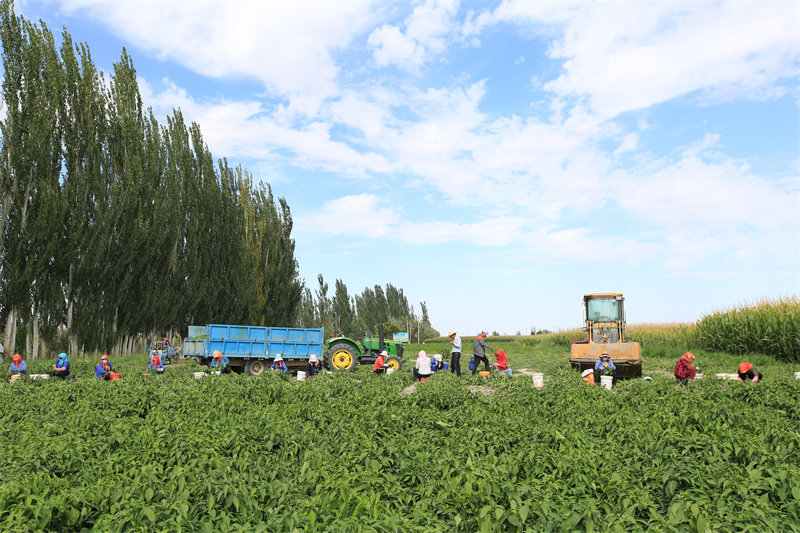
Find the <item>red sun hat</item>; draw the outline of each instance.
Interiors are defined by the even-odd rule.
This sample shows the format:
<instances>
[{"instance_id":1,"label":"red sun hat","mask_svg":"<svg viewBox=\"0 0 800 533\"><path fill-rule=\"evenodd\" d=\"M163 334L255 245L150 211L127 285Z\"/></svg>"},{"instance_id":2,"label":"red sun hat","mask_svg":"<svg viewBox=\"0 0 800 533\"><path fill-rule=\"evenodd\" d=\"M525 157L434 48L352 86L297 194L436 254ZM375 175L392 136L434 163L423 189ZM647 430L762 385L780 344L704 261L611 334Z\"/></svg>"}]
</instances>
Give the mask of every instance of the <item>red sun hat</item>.
<instances>
[{"instance_id":1,"label":"red sun hat","mask_svg":"<svg viewBox=\"0 0 800 533\"><path fill-rule=\"evenodd\" d=\"M750 363L748 362L742 362L738 367L738 371L741 373L745 373L749 371L754 366Z\"/></svg>"},{"instance_id":2,"label":"red sun hat","mask_svg":"<svg viewBox=\"0 0 800 533\"><path fill-rule=\"evenodd\" d=\"M11 359L15 362L20 362L22 359L20 355L18 354L14 354L13 358Z\"/></svg>"},{"instance_id":3,"label":"red sun hat","mask_svg":"<svg viewBox=\"0 0 800 533\"><path fill-rule=\"evenodd\" d=\"M108 360L108 356L105 354L104 353L101 357L101 360Z\"/></svg>"},{"instance_id":4,"label":"red sun hat","mask_svg":"<svg viewBox=\"0 0 800 533\"><path fill-rule=\"evenodd\" d=\"M153 363L158 364L160 361L160 357L158 356L154 356L152 360Z\"/></svg>"}]
</instances>

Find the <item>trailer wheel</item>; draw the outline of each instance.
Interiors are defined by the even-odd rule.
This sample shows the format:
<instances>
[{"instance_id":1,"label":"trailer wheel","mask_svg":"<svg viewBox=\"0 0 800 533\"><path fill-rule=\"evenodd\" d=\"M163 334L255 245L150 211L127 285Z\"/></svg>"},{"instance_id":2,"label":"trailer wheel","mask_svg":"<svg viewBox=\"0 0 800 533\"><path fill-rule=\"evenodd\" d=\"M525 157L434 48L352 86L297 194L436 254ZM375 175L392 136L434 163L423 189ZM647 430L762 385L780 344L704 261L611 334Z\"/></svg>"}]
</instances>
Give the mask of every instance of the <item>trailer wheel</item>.
<instances>
[{"instance_id":1,"label":"trailer wheel","mask_svg":"<svg viewBox=\"0 0 800 533\"><path fill-rule=\"evenodd\" d=\"M245 371L248 375L255 376L262 374L267 368L266 362L258 359L251 359L246 363L245 367Z\"/></svg>"},{"instance_id":2,"label":"trailer wheel","mask_svg":"<svg viewBox=\"0 0 800 533\"><path fill-rule=\"evenodd\" d=\"M386 363L387 367L392 369L396 372L402 368L402 361L399 357L395 356L390 356L386 358Z\"/></svg>"},{"instance_id":3,"label":"trailer wheel","mask_svg":"<svg viewBox=\"0 0 800 533\"><path fill-rule=\"evenodd\" d=\"M354 370L358 364L358 359L353 350L348 344L341 343L332 346L325 354L326 364L330 370L334 371L345 370Z\"/></svg>"}]
</instances>

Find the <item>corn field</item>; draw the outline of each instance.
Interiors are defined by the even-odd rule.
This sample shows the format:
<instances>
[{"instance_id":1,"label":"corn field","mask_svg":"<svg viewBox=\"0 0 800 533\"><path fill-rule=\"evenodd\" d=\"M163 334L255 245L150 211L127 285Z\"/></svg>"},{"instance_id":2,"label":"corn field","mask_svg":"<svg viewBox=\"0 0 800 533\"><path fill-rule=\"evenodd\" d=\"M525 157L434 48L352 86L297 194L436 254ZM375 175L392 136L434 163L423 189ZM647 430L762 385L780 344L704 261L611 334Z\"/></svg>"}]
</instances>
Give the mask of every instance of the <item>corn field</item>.
<instances>
[{"instance_id":1,"label":"corn field","mask_svg":"<svg viewBox=\"0 0 800 533\"><path fill-rule=\"evenodd\" d=\"M737 354L752 353L762 353L773 356L780 360L794 362L800 361L800 297L793 296L774 300L764 300L754 305L747 305L705 316L697 323L697 340L704 348Z\"/></svg>"}]
</instances>

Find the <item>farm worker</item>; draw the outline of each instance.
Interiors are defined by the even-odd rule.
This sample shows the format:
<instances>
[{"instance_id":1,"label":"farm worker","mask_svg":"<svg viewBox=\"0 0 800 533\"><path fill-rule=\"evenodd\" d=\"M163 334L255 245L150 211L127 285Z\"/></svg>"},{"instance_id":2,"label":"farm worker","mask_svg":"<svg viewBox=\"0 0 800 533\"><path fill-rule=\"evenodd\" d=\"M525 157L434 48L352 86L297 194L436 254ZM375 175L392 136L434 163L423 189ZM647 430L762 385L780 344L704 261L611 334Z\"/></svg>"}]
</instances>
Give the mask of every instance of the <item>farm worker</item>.
<instances>
[{"instance_id":1,"label":"farm worker","mask_svg":"<svg viewBox=\"0 0 800 533\"><path fill-rule=\"evenodd\" d=\"M53 364L53 368L55 372L55 375L61 379L65 379L70 376L70 365L67 354L62 352L57 357L57 361Z\"/></svg>"},{"instance_id":2,"label":"farm worker","mask_svg":"<svg viewBox=\"0 0 800 533\"><path fill-rule=\"evenodd\" d=\"M452 345L451 352L451 358L450 371L457 374L460 378L461 374L460 360L462 347L462 339L457 335L456 331L450 330L448 336L452 339L450 343Z\"/></svg>"},{"instance_id":3,"label":"farm worker","mask_svg":"<svg viewBox=\"0 0 800 533\"><path fill-rule=\"evenodd\" d=\"M442 355L440 354L434 354L431 360L431 367L432 373L437 373L435 372L443 371L448 369L447 364L443 362Z\"/></svg>"},{"instance_id":4,"label":"farm worker","mask_svg":"<svg viewBox=\"0 0 800 533\"><path fill-rule=\"evenodd\" d=\"M608 351L603 351L595 364L594 371L594 383L601 383L601 375L613 375L612 386L616 385L617 379L616 368L611 359Z\"/></svg>"},{"instance_id":5,"label":"farm worker","mask_svg":"<svg viewBox=\"0 0 800 533\"><path fill-rule=\"evenodd\" d=\"M113 365L110 365L108 356L104 353L101 357L100 363L96 366L95 371L95 376L99 379L110 380L110 373L114 371Z\"/></svg>"},{"instance_id":6,"label":"farm worker","mask_svg":"<svg viewBox=\"0 0 800 533\"><path fill-rule=\"evenodd\" d=\"M740 381L750 380L752 383L756 383L762 379L762 374L756 370L752 364L748 362L742 362L738 367L738 377Z\"/></svg>"},{"instance_id":7,"label":"farm worker","mask_svg":"<svg viewBox=\"0 0 800 533\"><path fill-rule=\"evenodd\" d=\"M483 361L487 372L491 369L488 360L484 352L487 348L494 353L494 349L485 342L487 334L484 330L476 336L473 345L473 351L474 365L472 369L472 375L476 374L480 362Z\"/></svg>"},{"instance_id":8,"label":"farm worker","mask_svg":"<svg viewBox=\"0 0 800 533\"><path fill-rule=\"evenodd\" d=\"M155 355L152 359L146 370L153 370L154 374L162 374L166 371L161 361L159 356Z\"/></svg>"},{"instance_id":9,"label":"farm worker","mask_svg":"<svg viewBox=\"0 0 800 533\"><path fill-rule=\"evenodd\" d=\"M282 358L282 354L278 354L275 358L273 363L270 367L271 370L280 370L285 373L288 372L288 369Z\"/></svg>"},{"instance_id":10,"label":"farm worker","mask_svg":"<svg viewBox=\"0 0 800 533\"><path fill-rule=\"evenodd\" d=\"M8 372L14 375L19 375L26 376L28 375L26 362L22 360L22 358L17 352L12 358L12 362L10 365Z\"/></svg>"},{"instance_id":11,"label":"farm worker","mask_svg":"<svg viewBox=\"0 0 800 533\"><path fill-rule=\"evenodd\" d=\"M309 378L317 375L321 370L321 363L318 358L317 354L311 354L308 361L306 365L306 374Z\"/></svg>"},{"instance_id":12,"label":"farm worker","mask_svg":"<svg viewBox=\"0 0 800 533\"><path fill-rule=\"evenodd\" d=\"M684 385L688 384L688 381L694 379L696 374L696 367L691 365L695 357L690 351L681 356L675 366L674 374L678 383Z\"/></svg>"},{"instance_id":13,"label":"farm worker","mask_svg":"<svg viewBox=\"0 0 800 533\"><path fill-rule=\"evenodd\" d=\"M430 359L427 355L425 351L421 350L418 355L413 372L415 377L420 381L425 381L430 377L431 373L431 368Z\"/></svg>"},{"instance_id":14,"label":"farm worker","mask_svg":"<svg viewBox=\"0 0 800 533\"><path fill-rule=\"evenodd\" d=\"M595 387L595 382L594 371L591 369L587 369L582 372L581 376L584 382L591 387Z\"/></svg>"},{"instance_id":15,"label":"farm worker","mask_svg":"<svg viewBox=\"0 0 800 533\"><path fill-rule=\"evenodd\" d=\"M499 373L504 373L508 375L508 376L512 376L512 370L508 366L508 360L504 350L498 349L495 353L496 362L493 365Z\"/></svg>"},{"instance_id":16,"label":"farm worker","mask_svg":"<svg viewBox=\"0 0 800 533\"><path fill-rule=\"evenodd\" d=\"M387 351L383 350L378 356L373 367L373 372L376 374L381 374L385 373L386 369L386 364L385 360L388 355Z\"/></svg>"},{"instance_id":17,"label":"farm worker","mask_svg":"<svg viewBox=\"0 0 800 533\"><path fill-rule=\"evenodd\" d=\"M212 355L212 359L209 365L209 369L215 369L223 373L231 373L232 369L229 365L230 362L227 356L223 356L219 351L215 350Z\"/></svg>"}]
</instances>

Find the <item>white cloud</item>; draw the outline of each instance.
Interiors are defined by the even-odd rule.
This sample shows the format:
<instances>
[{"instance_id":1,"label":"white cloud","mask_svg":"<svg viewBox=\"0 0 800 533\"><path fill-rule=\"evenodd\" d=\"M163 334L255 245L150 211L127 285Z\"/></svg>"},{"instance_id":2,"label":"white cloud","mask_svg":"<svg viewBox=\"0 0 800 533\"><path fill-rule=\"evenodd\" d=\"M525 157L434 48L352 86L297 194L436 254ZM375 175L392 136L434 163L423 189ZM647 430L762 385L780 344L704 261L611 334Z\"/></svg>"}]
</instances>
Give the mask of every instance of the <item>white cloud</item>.
<instances>
[{"instance_id":1,"label":"white cloud","mask_svg":"<svg viewBox=\"0 0 800 533\"><path fill-rule=\"evenodd\" d=\"M400 27L387 23L374 30L368 38L368 44L374 48L373 58L380 67L395 65L410 71L415 72L431 58L444 51L448 40L453 37L455 26L455 17L460 3L452 0L426 0L422 3L417 5L403 23L405 32Z\"/></svg>"},{"instance_id":2,"label":"white cloud","mask_svg":"<svg viewBox=\"0 0 800 533\"><path fill-rule=\"evenodd\" d=\"M271 113L258 101L231 101L221 98L198 102L184 89L179 87L169 80L163 80L165 88L158 93L146 79L139 77L139 83L145 105L153 106L154 111L164 116L171 114L173 108L181 108L187 123L199 122L205 141L215 156L252 158L305 168L320 169L339 173L343 176L365 176L367 172L388 173L394 168L382 155L368 150L363 152L344 142L333 140L330 135L331 123L320 120L310 122L301 128L286 117L281 107Z\"/></svg>"},{"instance_id":3,"label":"white cloud","mask_svg":"<svg viewBox=\"0 0 800 533\"><path fill-rule=\"evenodd\" d=\"M64 0L62 9L71 14L77 13L103 22L128 41L155 53L164 60L173 61L206 76L215 77L243 76L256 78L277 94L291 97L303 112L312 113L320 101L338 93L336 77L340 71L331 54L332 50L345 47L357 35L364 32L371 20L372 3L368 1L350 2L251 2L245 1L197 2L130 1L100 2L77 0Z\"/></svg>"},{"instance_id":4,"label":"white cloud","mask_svg":"<svg viewBox=\"0 0 800 533\"><path fill-rule=\"evenodd\" d=\"M514 23L526 28L532 26L547 35L553 25L563 28L563 36L554 41L549 53L551 57L564 60L564 73L545 87L563 97L585 98L593 111L604 117L613 117L626 111L645 108L697 91L706 91L706 97L730 99L732 95L766 97L781 94L774 86L787 78L797 76L800 51L797 45L797 7L795 2L708 2L683 3L669 2L625 3L623 9L610 9L608 3L583 4L530 2L523 0L509 0L492 12L486 11L471 20L466 30L473 33L498 22Z\"/></svg>"},{"instance_id":5,"label":"white cloud","mask_svg":"<svg viewBox=\"0 0 800 533\"><path fill-rule=\"evenodd\" d=\"M412 222L402 219L396 210L386 204L375 194L360 194L347 196L328 201L318 213L307 217L297 217L295 221L298 232L321 233L332 235L374 239L390 236L398 241L418 245L431 245L454 241L485 246L496 246L508 244L517 239L524 221L516 217L497 217L466 224L447 222Z\"/></svg>"}]
</instances>

